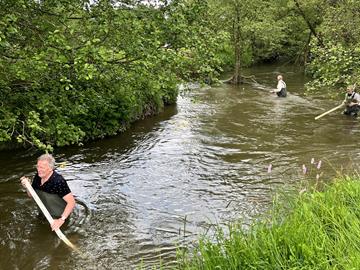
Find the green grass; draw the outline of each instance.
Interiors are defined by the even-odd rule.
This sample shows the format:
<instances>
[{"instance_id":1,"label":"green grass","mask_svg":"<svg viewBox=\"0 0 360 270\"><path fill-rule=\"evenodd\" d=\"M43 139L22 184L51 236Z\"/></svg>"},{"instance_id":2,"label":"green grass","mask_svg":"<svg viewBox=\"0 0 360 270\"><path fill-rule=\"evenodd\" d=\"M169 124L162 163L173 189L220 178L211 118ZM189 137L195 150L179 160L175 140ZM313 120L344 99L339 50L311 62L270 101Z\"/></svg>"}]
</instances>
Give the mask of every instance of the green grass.
<instances>
[{"instance_id":1,"label":"green grass","mask_svg":"<svg viewBox=\"0 0 360 270\"><path fill-rule=\"evenodd\" d=\"M350 269L360 269L360 179L347 177L337 179L331 184L325 187L323 191L314 190L300 194L294 194L280 205L275 205L273 210L261 220L244 230L240 224L231 224L225 234L219 227L216 235L216 239L204 238L199 241L197 249L189 253L180 255L178 269L221 269L225 270L236 269Z\"/></svg>"}]
</instances>

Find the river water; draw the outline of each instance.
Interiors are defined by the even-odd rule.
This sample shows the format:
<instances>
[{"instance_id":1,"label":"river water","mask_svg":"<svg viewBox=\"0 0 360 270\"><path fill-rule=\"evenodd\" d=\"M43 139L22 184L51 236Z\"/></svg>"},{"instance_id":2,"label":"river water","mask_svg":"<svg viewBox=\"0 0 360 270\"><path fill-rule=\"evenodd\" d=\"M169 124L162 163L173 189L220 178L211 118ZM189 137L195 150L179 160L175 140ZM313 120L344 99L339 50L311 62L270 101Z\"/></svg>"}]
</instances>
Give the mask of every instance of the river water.
<instances>
[{"instance_id":1,"label":"river water","mask_svg":"<svg viewBox=\"0 0 360 270\"><path fill-rule=\"evenodd\" d=\"M291 67L269 65L246 70L246 75L254 74L258 83L237 86L221 85L216 87L198 88L181 92L176 106L169 107L158 116L135 123L131 129L121 135L88 144L82 147L71 147L56 150L54 154L58 162L58 170L67 180L77 200L77 206L68 226L63 229L68 238L82 250L82 256L68 249L49 229L49 225L37 218L37 210L33 201L27 197L18 181L21 175L34 175L37 154L27 151L1 152L0 157L0 269L137 269L140 265L145 269L152 269L161 262L164 268L170 268L176 259L177 247L191 247L200 236L210 232L213 225L222 225L239 218L246 224L271 204L273 192L297 186L299 182L315 181L317 174L320 181L326 181L339 172L350 172L358 169L357 165L360 158L357 148L357 138L360 132L358 120L344 116L338 111L315 121L314 117L337 105L340 101L332 101L320 96L304 96L305 78L300 71ZM276 76L279 71L283 74L288 86L289 95L284 100L268 93L276 85ZM303 164L307 169L307 175L302 172ZM320 169L315 168L321 159L322 164ZM273 168L268 172L270 163Z\"/></svg>"}]
</instances>

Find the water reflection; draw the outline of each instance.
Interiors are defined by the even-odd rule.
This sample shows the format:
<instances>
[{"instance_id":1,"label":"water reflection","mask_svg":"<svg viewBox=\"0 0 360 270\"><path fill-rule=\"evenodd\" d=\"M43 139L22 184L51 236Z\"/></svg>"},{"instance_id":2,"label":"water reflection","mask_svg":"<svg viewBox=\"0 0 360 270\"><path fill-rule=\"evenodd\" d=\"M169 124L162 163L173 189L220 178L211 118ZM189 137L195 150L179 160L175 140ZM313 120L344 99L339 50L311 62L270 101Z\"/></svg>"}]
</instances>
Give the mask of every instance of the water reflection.
<instances>
[{"instance_id":1,"label":"water reflection","mask_svg":"<svg viewBox=\"0 0 360 270\"><path fill-rule=\"evenodd\" d=\"M76 209L70 220L71 224L64 232L83 250L85 257L66 249L48 229L48 224L40 224L36 218L36 207L26 196L18 183L20 175L33 175L36 155L21 152L3 153L0 157L0 205L2 212L0 223L0 252L1 256L0 269L135 269L140 263L148 269L162 260L164 266L173 264L176 258L176 247L189 245L214 224L223 224L228 221L240 218L247 222L267 207L271 201L271 196L276 189L285 189L304 178L301 172L301 164L309 165L311 158L324 161L321 171L326 175L334 175L339 168L353 169L359 158L355 140L350 139L359 133L357 121L335 113L314 122L314 117L333 105L329 101L306 97L302 93L305 79L298 71L278 69L270 66L247 71L256 74L257 84L236 87L227 85L211 88L193 90L179 97L177 106L168 108L164 113L154 118L138 122L125 134L89 144L85 147L56 150L55 155L61 166L57 169L68 181L78 202ZM286 99L280 99L267 93L275 84L277 71L283 73L290 93ZM273 166L272 173L267 173L268 164Z\"/></svg>"}]
</instances>

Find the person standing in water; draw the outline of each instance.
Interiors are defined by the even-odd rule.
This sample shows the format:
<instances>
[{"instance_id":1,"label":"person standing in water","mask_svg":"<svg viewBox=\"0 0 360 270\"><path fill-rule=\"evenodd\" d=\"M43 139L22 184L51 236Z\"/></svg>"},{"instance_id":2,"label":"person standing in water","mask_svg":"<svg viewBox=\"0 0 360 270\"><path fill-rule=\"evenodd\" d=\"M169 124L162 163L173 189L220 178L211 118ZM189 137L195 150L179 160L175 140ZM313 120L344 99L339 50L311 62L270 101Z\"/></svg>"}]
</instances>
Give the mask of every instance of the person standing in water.
<instances>
[{"instance_id":1,"label":"person standing in water","mask_svg":"<svg viewBox=\"0 0 360 270\"><path fill-rule=\"evenodd\" d=\"M344 105L346 106L344 111L343 114L353 116L357 116L360 109L360 96L359 94L355 92L355 86L348 86L346 90L345 98L343 102Z\"/></svg>"},{"instance_id":2,"label":"person standing in water","mask_svg":"<svg viewBox=\"0 0 360 270\"><path fill-rule=\"evenodd\" d=\"M276 89L269 91L272 93L276 93L278 97L286 97L287 95L286 84L283 79L283 77L282 75L278 75L277 77L278 83L277 82L277 87Z\"/></svg>"},{"instance_id":3,"label":"person standing in water","mask_svg":"<svg viewBox=\"0 0 360 270\"><path fill-rule=\"evenodd\" d=\"M52 230L56 230L61 227L72 212L75 206L75 200L67 183L63 177L55 171L55 158L50 154L42 154L37 161L37 172L34 177L32 182L32 186L51 215L54 219L54 221L51 225ZM24 176L20 179L23 186L25 187L25 182L30 180Z\"/></svg>"}]
</instances>

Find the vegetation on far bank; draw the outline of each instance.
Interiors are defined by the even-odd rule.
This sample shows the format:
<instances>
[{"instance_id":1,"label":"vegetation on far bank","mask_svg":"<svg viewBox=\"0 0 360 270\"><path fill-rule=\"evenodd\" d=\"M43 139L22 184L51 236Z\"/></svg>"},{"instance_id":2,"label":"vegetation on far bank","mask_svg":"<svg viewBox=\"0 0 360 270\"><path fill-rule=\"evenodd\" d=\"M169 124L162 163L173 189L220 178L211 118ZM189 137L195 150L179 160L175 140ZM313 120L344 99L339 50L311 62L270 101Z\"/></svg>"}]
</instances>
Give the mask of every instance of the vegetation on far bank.
<instances>
[{"instance_id":1,"label":"vegetation on far bank","mask_svg":"<svg viewBox=\"0 0 360 270\"><path fill-rule=\"evenodd\" d=\"M145 1L42 1L13 0L1 2L0 7L0 143L14 142L26 147L31 146L51 151L53 147L74 144L115 134L127 128L129 123L160 111L165 105L175 103L178 92L177 86L179 82L193 79L201 81L217 73L216 69L220 64L220 60L214 56L214 51L225 34L212 31L214 22L210 20L209 11L201 1L173 1L169 4L159 2L155 7Z\"/></svg>"},{"instance_id":2,"label":"vegetation on far bank","mask_svg":"<svg viewBox=\"0 0 360 270\"><path fill-rule=\"evenodd\" d=\"M252 64L283 59L305 66L305 71L315 79L309 83L309 89L319 89L323 87L343 87L348 84L360 83L359 74L360 54L359 1L353 0L336 1L332 0L227 0L223 1L205 0L140 1L136 0L117 1L57 0L42 1L26 0L6 0L0 2L0 148L10 143L26 147L32 146L50 152L54 146L77 144L121 132L133 121L160 112L165 105L175 103L178 92L177 84L185 81L216 82L224 68L234 70L233 83L242 83L241 68Z\"/></svg>"},{"instance_id":3,"label":"vegetation on far bank","mask_svg":"<svg viewBox=\"0 0 360 270\"><path fill-rule=\"evenodd\" d=\"M205 238L201 239L196 249L189 253L180 253L178 269L258 269L338 269L360 269L360 177L337 177L333 183L326 186L322 191L314 190L297 193L281 203L275 203L274 210L245 230L240 224L229 226L227 233L219 229L215 239Z\"/></svg>"}]
</instances>

